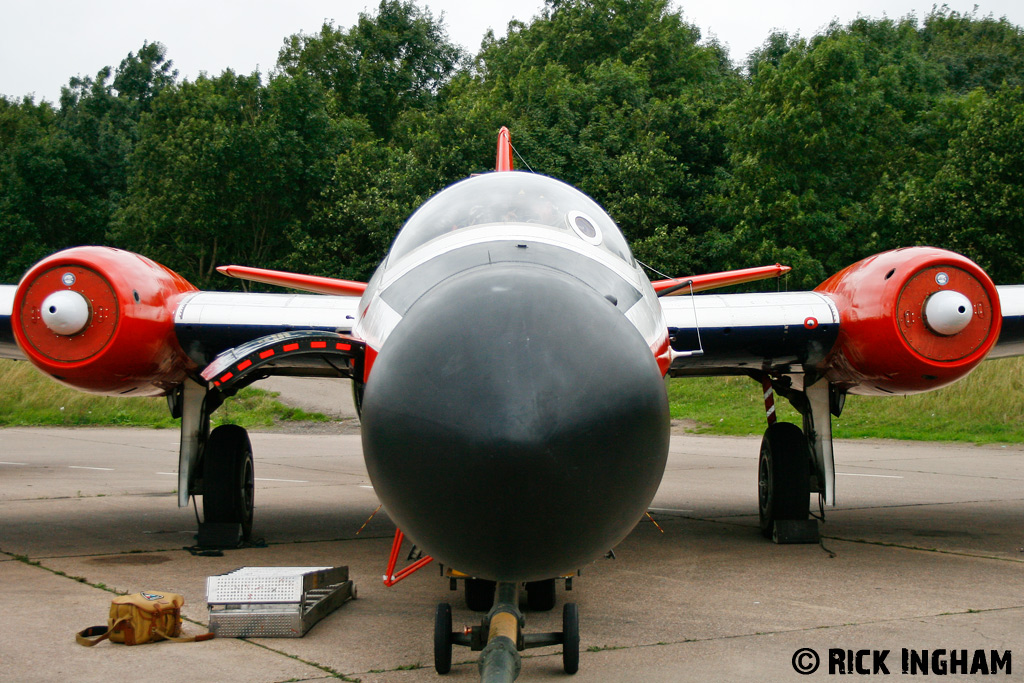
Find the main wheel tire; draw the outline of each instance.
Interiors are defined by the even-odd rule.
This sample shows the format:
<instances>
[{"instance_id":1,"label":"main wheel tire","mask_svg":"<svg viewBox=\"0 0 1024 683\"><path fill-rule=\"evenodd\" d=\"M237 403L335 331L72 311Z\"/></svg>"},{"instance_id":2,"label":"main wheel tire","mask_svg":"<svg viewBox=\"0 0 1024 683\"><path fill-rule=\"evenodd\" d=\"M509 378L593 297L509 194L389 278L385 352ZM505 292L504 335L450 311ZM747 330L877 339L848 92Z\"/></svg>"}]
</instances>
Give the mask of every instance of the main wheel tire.
<instances>
[{"instance_id":1,"label":"main wheel tire","mask_svg":"<svg viewBox=\"0 0 1024 683\"><path fill-rule=\"evenodd\" d=\"M809 444L801 429L792 423L778 422L768 426L762 441L758 469L759 522L762 533L767 539L772 537L775 520L807 520L809 506L811 455Z\"/></svg>"},{"instance_id":2,"label":"main wheel tire","mask_svg":"<svg viewBox=\"0 0 1024 683\"><path fill-rule=\"evenodd\" d=\"M549 611L553 609L556 603L556 583L555 578L526 583L527 603L529 610L534 611Z\"/></svg>"},{"instance_id":3,"label":"main wheel tire","mask_svg":"<svg viewBox=\"0 0 1024 683\"><path fill-rule=\"evenodd\" d=\"M579 667L579 622L578 609L576 603L566 603L563 608L563 669L566 674L575 674Z\"/></svg>"},{"instance_id":4,"label":"main wheel tire","mask_svg":"<svg viewBox=\"0 0 1024 683\"><path fill-rule=\"evenodd\" d=\"M246 430L236 425L221 425L211 432L204 449L203 466L203 500L204 518L206 522L240 523L243 540L251 540L254 514L254 470L251 444Z\"/></svg>"},{"instance_id":5,"label":"main wheel tire","mask_svg":"<svg viewBox=\"0 0 1024 683\"><path fill-rule=\"evenodd\" d=\"M464 580L465 598L468 609L479 612L486 612L490 610L494 604L494 599L496 587L496 582L483 579L479 579L470 577Z\"/></svg>"},{"instance_id":6,"label":"main wheel tire","mask_svg":"<svg viewBox=\"0 0 1024 683\"><path fill-rule=\"evenodd\" d=\"M452 659L452 617L451 606L447 603L439 603L435 612L434 639L434 665L437 673L443 675L450 671Z\"/></svg>"}]
</instances>

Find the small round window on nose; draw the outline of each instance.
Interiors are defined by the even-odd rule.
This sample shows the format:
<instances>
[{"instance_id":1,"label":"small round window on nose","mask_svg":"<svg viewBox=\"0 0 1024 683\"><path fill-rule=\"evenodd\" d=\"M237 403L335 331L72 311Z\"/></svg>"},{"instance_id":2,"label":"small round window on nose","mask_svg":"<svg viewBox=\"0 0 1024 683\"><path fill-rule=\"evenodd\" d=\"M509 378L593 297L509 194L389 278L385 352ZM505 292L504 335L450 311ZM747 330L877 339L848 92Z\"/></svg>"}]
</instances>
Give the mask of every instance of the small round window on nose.
<instances>
[{"instance_id":1,"label":"small round window on nose","mask_svg":"<svg viewBox=\"0 0 1024 683\"><path fill-rule=\"evenodd\" d=\"M575 223L580 232L587 237L593 239L597 234L596 228L588 219L583 216L576 216Z\"/></svg>"},{"instance_id":2,"label":"small round window on nose","mask_svg":"<svg viewBox=\"0 0 1024 683\"><path fill-rule=\"evenodd\" d=\"M571 211L566 216L566 221L569 227L581 238L585 241L593 245L599 245L602 240L602 235L600 229L595 221L589 216L579 211Z\"/></svg>"}]
</instances>

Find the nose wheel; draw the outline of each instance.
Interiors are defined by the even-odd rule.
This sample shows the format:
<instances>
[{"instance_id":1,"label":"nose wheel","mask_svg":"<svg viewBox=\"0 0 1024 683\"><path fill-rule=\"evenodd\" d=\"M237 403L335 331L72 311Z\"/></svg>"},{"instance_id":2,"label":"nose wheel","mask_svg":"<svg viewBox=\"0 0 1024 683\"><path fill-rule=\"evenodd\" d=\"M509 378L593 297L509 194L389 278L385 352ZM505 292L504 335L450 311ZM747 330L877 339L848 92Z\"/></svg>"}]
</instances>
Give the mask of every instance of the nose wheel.
<instances>
[{"instance_id":1,"label":"nose wheel","mask_svg":"<svg viewBox=\"0 0 1024 683\"><path fill-rule=\"evenodd\" d=\"M443 675L450 671L453 645L460 645L482 653L478 664L482 683L509 683L517 678L521 667L520 651L532 648L559 645L563 646L562 660L564 673L575 674L579 667L579 622L578 609L576 603L566 603L563 608L562 632L523 634L525 619L518 607L519 583L497 582L494 605L479 626L468 627L458 632L452 632L451 606L447 603L438 604L435 613L434 636L434 659L436 672Z\"/></svg>"},{"instance_id":2,"label":"nose wheel","mask_svg":"<svg viewBox=\"0 0 1024 683\"><path fill-rule=\"evenodd\" d=\"M439 603L435 612L434 645L434 662L436 673L443 675L450 671L452 658L452 648L455 634L452 633L452 615L450 603Z\"/></svg>"},{"instance_id":3,"label":"nose wheel","mask_svg":"<svg viewBox=\"0 0 1024 683\"><path fill-rule=\"evenodd\" d=\"M563 607L563 628L562 632L563 642L563 668L566 674L575 674L579 667L579 623L578 608L575 603L566 603Z\"/></svg>"}]
</instances>

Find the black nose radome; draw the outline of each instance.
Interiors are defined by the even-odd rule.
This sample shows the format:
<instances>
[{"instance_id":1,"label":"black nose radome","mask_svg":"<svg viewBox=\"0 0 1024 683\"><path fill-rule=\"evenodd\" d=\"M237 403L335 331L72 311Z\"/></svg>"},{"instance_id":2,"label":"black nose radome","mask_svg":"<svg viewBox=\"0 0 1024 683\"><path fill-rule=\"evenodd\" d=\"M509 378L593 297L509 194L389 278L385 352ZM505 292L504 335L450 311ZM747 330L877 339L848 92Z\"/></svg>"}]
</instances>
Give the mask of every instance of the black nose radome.
<instances>
[{"instance_id":1,"label":"black nose radome","mask_svg":"<svg viewBox=\"0 0 1024 683\"><path fill-rule=\"evenodd\" d=\"M557 271L519 265L483 267L451 278L422 296L386 341L371 371L362 406L362 439L367 466L377 494L396 523L425 550L452 568L480 577L508 581L537 580L571 572L609 550L633 528L654 496L664 470L668 446L669 416L663 381L649 347L628 320L598 292Z\"/></svg>"}]
</instances>

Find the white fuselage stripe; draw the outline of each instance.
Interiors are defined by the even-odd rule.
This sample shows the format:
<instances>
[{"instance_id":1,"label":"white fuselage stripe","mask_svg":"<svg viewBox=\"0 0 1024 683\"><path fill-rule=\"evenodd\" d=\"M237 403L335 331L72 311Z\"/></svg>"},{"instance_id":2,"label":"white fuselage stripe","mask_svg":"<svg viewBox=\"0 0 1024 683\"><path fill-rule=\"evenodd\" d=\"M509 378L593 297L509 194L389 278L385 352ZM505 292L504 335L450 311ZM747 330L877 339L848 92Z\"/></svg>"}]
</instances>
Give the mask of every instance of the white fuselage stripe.
<instances>
[{"instance_id":1,"label":"white fuselage stripe","mask_svg":"<svg viewBox=\"0 0 1024 683\"><path fill-rule=\"evenodd\" d=\"M446 254L467 247L481 244L517 242L543 244L567 250L585 257L609 269L640 294L640 299L624 313L652 349L666 333L667 328L656 295L647 278L639 268L599 247L586 243L573 233L527 224L498 224L454 231L433 240L404 256L395 265L386 260L379 286L373 290L367 290L365 315L360 310L360 318L352 332L378 351L401 319L401 315L383 300L382 295L391 285L418 267Z\"/></svg>"},{"instance_id":2,"label":"white fuselage stripe","mask_svg":"<svg viewBox=\"0 0 1024 683\"><path fill-rule=\"evenodd\" d=\"M513 242L518 241L531 242L559 247L583 255L608 267L639 291L643 291L641 279L646 280L638 270L623 260L598 247L585 243L574 234L551 228L516 223L512 224L502 224L458 230L431 241L402 258L397 265L388 267L381 282L381 291L385 290L390 284L415 268L439 256L463 247L492 242Z\"/></svg>"}]
</instances>

